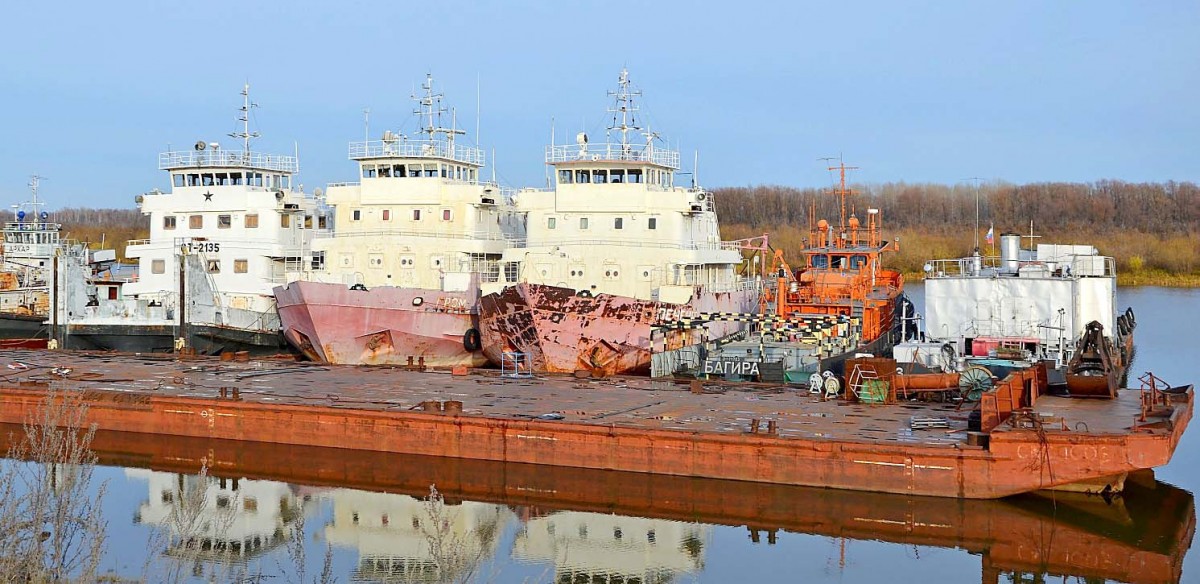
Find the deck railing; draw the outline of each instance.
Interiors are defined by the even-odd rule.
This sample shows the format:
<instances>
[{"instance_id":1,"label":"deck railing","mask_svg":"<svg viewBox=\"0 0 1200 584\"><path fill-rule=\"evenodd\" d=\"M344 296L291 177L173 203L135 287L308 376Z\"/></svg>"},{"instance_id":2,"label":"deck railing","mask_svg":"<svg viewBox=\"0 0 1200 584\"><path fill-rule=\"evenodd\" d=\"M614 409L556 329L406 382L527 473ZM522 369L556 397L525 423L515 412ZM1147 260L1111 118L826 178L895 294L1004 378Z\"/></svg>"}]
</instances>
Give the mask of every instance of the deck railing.
<instances>
[{"instance_id":1,"label":"deck railing","mask_svg":"<svg viewBox=\"0 0 1200 584\"><path fill-rule=\"evenodd\" d=\"M447 141L413 140L396 138L387 140L358 141L349 143L349 158L354 159L393 157L408 158L442 158L479 166L483 165L485 161L482 149L474 147L455 144L451 146Z\"/></svg>"},{"instance_id":2,"label":"deck railing","mask_svg":"<svg viewBox=\"0 0 1200 584\"><path fill-rule=\"evenodd\" d=\"M675 169L679 169L679 152L665 148L657 148L652 144L635 144L600 143L581 145L551 145L546 147L546 163L596 161L646 162Z\"/></svg>"},{"instance_id":3,"label":"deck railing","mask_svg":"<svg viewBox=\"0 0 1200 584\"><path fill-rule=\"evenodd\" d=\"M274 155L258 152L207 149L199 150L171 151L159 153L159 170L169 170L193 167L210 168L216 167L227 168L249 168L291 173L299 172L298 159L294 156Z\"/></svg>"}]
</instances>

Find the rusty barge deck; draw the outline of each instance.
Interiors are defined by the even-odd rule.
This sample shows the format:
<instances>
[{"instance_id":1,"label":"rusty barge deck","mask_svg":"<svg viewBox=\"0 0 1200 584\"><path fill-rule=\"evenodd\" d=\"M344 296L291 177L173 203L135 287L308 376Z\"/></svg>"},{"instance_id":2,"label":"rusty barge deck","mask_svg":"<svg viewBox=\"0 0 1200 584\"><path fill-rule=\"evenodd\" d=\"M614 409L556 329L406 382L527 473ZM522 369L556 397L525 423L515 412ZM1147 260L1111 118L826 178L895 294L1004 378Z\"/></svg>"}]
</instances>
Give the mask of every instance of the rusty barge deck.
<instances>
[{"instance_id":1,"label":"rusty barge deck","mask_svg":"<svg viewBox=\"0 0 1200 584\"><path fill-rule=\"evenodd\" d=\"M48 393L80 396L89 407L88 418L101 429L185 437L210 438L659 474L948 497L991 498L1099 479L1167 463L1191 417L1192 393L1172 397L1146 412L1139 391L1125 391L1115 400L1073 400L1042 395L1032 409L1034 424L996 424L982 445L968 440L967 412L948 404L869 405L819 399L783 388L710 386L695 394L686 386L638 378L577 379L573 377L504 378L494 371L476 371L466 376L385 368L329 367L269 361L238 363L206 359L181 360L60 352L10 351L0 361L0 422L19 423L31 418ZM913 430L913 417L946 419L948 429Z\"/></svg>"}]
</instances>

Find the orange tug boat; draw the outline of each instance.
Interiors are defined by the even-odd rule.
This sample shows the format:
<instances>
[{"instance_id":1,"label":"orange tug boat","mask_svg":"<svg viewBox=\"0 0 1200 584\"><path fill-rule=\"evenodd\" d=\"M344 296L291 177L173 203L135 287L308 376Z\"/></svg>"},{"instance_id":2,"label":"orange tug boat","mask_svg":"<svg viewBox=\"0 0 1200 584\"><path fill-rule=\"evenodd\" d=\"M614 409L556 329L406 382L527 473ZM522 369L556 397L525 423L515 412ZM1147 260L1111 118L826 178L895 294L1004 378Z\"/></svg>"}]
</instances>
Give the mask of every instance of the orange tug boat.
<instances>
[{"instance_id":1,"label":"orange tug boat","mask_svg":"<svg viewBox=\"0 0 1200 584\"><path fill-rule=\"evenodd\" d=\"M683 384L632 377L581 379L570 376L509 376L497 371L420 372L397 368L324 367L281 361L243 362L210 358L170 359L102 354L13 350L0 359L0 424L36 420L48 398L87 406L86 421L100 430L542 465L961 498L996 498L1050 487L1102 492L1120 490L1126 473L1167 464L1192 416L1191 386L1170 388L1148 375L1142 391L1122 391L1112 400L1078 400L1046 394L1044 366L1015 372L982 395L975 430L968 412L951 403L912 401L900 407L888 404L913 394L898 395L893 383L883 404L857 399L827 400L778 385Z\"/></svg>"}]
</instances>

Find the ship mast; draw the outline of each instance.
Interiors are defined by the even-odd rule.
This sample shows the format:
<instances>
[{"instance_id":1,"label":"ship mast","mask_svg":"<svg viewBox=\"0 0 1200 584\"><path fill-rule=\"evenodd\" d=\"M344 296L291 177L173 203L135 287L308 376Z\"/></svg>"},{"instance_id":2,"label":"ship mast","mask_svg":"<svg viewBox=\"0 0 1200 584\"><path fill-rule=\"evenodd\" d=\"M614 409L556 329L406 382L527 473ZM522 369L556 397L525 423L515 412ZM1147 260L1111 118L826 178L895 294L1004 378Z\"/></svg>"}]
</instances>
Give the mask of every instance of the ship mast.
<instances>
[{"instance_id":1,"label":"ship mast","mask_svg":"<svg viewBox=\"0 0 1200 584\"><path fill-rule=\"evenodd\" d=\"M445 134L448 144L448 156L453 156L454 152L453 146L456 135L465 134L465 130L456 129L456 120L452 120L452 128L441 127L441 117L447 110L442 104L443 93L433 93L433 87L432 75L427 73L427 77L421 88L425 91L424 95L419 97L414 94L410 97L420 105L420 109L414 110L413 113L421 117L426 125L420 131L428 136L428 141L433 142L438 134Z\"/></svg>"},{"instance_id":2,"label":"ship mast","mask_svg":"<svg viewBox=\"0 0 1200 584\"><path fill-rule=\"evenodd\" d=\"M32 221L40 221L39 207L44 206L45 203L39 201L38 196L40 181L46 177L43 177L35 174L30 176L30 181L28 185L31 189L31 201L25 204L32 209Z\"/></svg>"},{"instance_id":3,"label":"ship mast","mask_svg":"<svg viewBox=\"0 0 1200 584\"><path fill-rule=\"evenodd\" d=\"M614 105L607 110L614 115L612 125L607 128L609 138L613 129L621 133L620 143L623 153L628 151L630 147L628 136L629 132L643 130L636 123L635 113L639 109L634 101L634 97L640 96L642 92L635 90L631 91L629 87L630 83L627 69L623 68L620 73L618 81L618 91L608 91L609 96L614 97ZM652 140L654 135L647 131L646 136L648 142Z\"/></svg>"},{"instance_id":4,"label":"ship mast","mask_svg":"<svg viewBox=\"0 0 1200 584\"><path fill-rule=\"evenodd\" d=\"M855 194L855 191L846 187L846 170L858 170L860 167L846 166L843 161L839 158L839 165L828 167L829 171L838 170L840 174L840 178L839 187L831 193L838 195L840 200L840 232L845 233L848 228L846 208L847 195Z\"/></svg>"},{"instance_id":5,"label":"ship mast","mask_svg":"<svg viewBox=\"0 0 1200 584\"><path fill-rule=\"evenodd\" d=\"M241 93L243 97L243 104L239 111L238 121L242 122L242 131L228 134L231 138L239 138L243 140L243 156L249 157L250 152L250 139L260 137L258 131L250 132L249 127L249 112L252 107L258 107L257 104L252 103L249 98L249 83L245 84Z\"/></svg>"}]
</instances>

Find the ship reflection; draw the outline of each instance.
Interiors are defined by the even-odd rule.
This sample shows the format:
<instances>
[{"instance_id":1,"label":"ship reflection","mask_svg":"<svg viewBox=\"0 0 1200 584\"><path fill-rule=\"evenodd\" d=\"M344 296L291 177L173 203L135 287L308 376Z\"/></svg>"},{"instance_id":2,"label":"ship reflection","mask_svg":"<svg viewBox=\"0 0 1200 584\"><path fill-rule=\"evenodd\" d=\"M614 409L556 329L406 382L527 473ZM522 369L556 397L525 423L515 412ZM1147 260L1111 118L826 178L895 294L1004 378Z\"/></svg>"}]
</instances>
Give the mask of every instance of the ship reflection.
<instances>
[{"instance_id":1,"label":"ship reflection","mask_svg":"<svg viewBox=\"0 0 1200 584\"><path fill-rule=\"evenodd\" d=\"M579 582L668 583L704 570L715 525L746 529L751 542L770 545L782 531L847 540L873 540L913 546L960 549L980 557L980 580L985 583L1042 581L1052 576L1152 584L1179 582L1196 523L1193 495L1144 475L1129 477L1126 494L1111 501L1066 494L1034 494L996 501L938 499L702 479L355 452L333 449L186 439L148 439L136 434L97 433L93 446L103 464L193 475L205 460L210 470L211 513L231 512L243 522L233 536L210 544L243 554L264 550L289 533L290 519L305 512L307 496L329 500L334 512L323 528L324 538L339 548L356 548L359 560L351 579L358 581L434 581L437 570L458 564L459 576L478 569L481 562L514 562L546 566L547 574L536 581ZM149 498L138 513L144 523L157 522L170 502L163 493L186 491L187 476L162 476L148 472ZM432 508L428 498L433 483L446 499ZM222 476L227 490L241 493L221 508ZM458 556L430 544L440 536Z\"/></svg>"}]
</instances>

